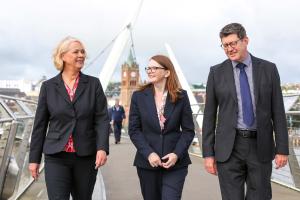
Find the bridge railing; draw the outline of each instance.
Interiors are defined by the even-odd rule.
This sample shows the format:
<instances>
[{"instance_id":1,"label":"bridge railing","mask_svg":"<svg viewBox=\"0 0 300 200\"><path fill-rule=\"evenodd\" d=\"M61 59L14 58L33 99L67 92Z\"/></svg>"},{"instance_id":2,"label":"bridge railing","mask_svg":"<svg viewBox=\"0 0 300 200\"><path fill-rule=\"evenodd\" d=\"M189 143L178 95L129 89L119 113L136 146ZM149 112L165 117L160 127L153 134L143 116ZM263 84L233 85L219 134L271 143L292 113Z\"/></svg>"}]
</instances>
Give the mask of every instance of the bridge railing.
<instances>
[{"instance_id":1,"label":"bridge railing","mask_svg":"<svg viewBox=\"0 0 300 200\"><path fill-rule=\"evenodd\" d=\"M288 163L286 166L280 169L275 169L275 163L273 163L272 181L280 184L295 190L300 191L300 132L300 112L298 108L297 111L287 111L286 114L287 121L289 133L289 151L290 153ZM192 153L202 157L202 151L201 147L202 141L202 124L197 123L196 117L203 115L205 105L203 104L194 104L190 106L194 107L198 107L198 112L194 112L193 115L195 127L196 136L189 150Z\"/></svg>"},{"instance_id":2,"label":"bridge railing","mask_svg":"<svg viewBox=\"0 0 300 200\"><path fill-rule=\"evenodd\" d=\"M28 159L29 145L35 112L37 104L36 102L2 95L0 95L0 199L15 199L26 190L33 180L28 171ZM43 169L43 162L42 167Z\"/></svg>"},{"instance_id":3,"label":"bridge railing","mask_svg":"<svg viewBox=\"0 0 300 200\"><path fill-rule=\"evenodd\" d=\"M34 118L34 114L37 106L36 102L0 95L0 199L15 199L26 190L33 181L28 170L28 156L30 139ZM289 137L290 149L289 162L287 166L278 170L273 169L272 178L273 181L294 189L300 191L300 169L299 165L300 161L300 111L286 111L288 126L289 124ZM205 104L196 104L190 106L197 107L197 112L193 109L196 136L190 149L190 152L202 156L201 146L202 140L202 124L198 124L199 120L196 120L196 117L202 117ZM43 164L41 170L43 169Z\"/></svg>"}]
</instances>

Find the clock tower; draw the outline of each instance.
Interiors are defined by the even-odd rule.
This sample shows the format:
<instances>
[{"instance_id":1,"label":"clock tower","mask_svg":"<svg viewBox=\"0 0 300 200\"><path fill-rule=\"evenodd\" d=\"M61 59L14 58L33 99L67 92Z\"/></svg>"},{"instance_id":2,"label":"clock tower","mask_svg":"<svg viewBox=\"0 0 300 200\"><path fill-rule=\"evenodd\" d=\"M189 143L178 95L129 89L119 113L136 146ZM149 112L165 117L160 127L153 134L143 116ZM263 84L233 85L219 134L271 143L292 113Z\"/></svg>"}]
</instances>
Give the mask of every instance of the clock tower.
<instances>
[{"instance_id":1,"label":"clock tower","mask_svg":"<svg viewBox=\"0 0 300 200\"><path fill-rule=\"evenodd\" d=\"M123 65L122 63L121 80L121 86L120 99L121 103L125 110L126 114L126 122L128 121L128 117L130 104L131 98L133 92L138 89L140 82L139 66L136 62L133 56L131 50L127 60Z\"/></svg>"}]
</instances>

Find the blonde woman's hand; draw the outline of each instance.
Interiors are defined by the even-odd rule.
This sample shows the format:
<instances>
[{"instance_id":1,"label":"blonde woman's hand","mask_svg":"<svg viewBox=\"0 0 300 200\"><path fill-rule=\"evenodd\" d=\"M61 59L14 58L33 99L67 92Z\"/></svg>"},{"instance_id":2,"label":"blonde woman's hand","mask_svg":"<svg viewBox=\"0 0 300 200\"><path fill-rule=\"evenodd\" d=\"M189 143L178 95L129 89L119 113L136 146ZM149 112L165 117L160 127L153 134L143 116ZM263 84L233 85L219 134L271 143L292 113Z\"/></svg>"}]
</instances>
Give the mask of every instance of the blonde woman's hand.
<instances>
[{"instance_id":1,"label":"blonde woman's hand","mask_svg":"<svg viewBox=\"0 0 300 200\"><path fill-rule=\"evenodd\" d=\"M95 168L96 169L97 169L105 164L107 160L107 155L105 151L103 150L98 150L96 155Z\"/></svg>"},{"instance_id":2,"label":"blonde woman's hand","mask_svg":"<svg viewBox=\"0 0 300 200\"><path fill-rule=\"evenodd\" d=\"M29 170L31 174L31 175L35 181L36 180L37 180L39 176L39 170L40 164L36 163L29 163Z\"/></svg>"}]
</instances>

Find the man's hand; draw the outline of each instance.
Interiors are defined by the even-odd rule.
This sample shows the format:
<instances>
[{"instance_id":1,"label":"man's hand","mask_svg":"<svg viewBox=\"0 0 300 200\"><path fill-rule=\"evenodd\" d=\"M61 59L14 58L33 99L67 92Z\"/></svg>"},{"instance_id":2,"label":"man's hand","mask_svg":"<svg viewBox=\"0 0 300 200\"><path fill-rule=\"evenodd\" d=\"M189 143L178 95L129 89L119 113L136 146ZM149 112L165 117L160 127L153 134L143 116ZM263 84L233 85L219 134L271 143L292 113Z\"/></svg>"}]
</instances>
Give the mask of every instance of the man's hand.
<instances>
[{"instance_id":1,"label":"man's hand","mask_svg":"<svg viewBox=\"0 0 300 200\"><path fill-rule=\"evenodd\" d=\"M31 174L31 175L35 181L36 180L37 180L39 176L39 170L40 164L36 163L29 163L29 170Z\"/></svg>"},{"instance_id":2,"label":"man's hand","mask_svg":"<svg viewBox=\"0 0 300 200\"><path fill-rule=\"evenodd\" d=\"M215 175L217 175L217 171L215 158L213 157L206 157L205 159L204 157L205 168L208 173Z\"/></svg>"},{"instance_id":3,"label":"man's hand","mask_svg":"<svg viewBox=\"0 0 300 200\"><path fill-rule=\"evenodd\" d=\"M162 165L160 157L154 152L153 152L148 156L148 160L151 166L153 167L157 167Z\"/></svg>"},{"instance_id":4,"label":"man's hand","mask_svg":"<svg viewBox=\"0 0 300 200\"><path fill-rule=\"evenodd\" d=\"M105 151L103 150L98 150L96 155L95 168L96 169L97 169L101 166L102 166L106 163L107 159L107 155Z\"/></svg>"},{"instance_id":5,"label":"man's hand","mask_svg":"<svg viewBox=\"0 0 300 200\"><path fill-rule=\"evenodd\" d=\"M287 164L288 160L288 155L275 154L277 155L275 157L275 161L276 167L274 168L278 169L283 167Z\"/></svg>"},{"instance_id":6,"label":"man's hand","mask_svg":"<svg viewBox=\"0 0 300 200\"><path fill-rule=\"evenodd\" d=\"M167 169L175 165L178 159L178 156L174 153L170 153L166 155L162 158L162 160L166 160L167 161L162 163L162 167L166 168Z\"/></svg>"}]
</instances>

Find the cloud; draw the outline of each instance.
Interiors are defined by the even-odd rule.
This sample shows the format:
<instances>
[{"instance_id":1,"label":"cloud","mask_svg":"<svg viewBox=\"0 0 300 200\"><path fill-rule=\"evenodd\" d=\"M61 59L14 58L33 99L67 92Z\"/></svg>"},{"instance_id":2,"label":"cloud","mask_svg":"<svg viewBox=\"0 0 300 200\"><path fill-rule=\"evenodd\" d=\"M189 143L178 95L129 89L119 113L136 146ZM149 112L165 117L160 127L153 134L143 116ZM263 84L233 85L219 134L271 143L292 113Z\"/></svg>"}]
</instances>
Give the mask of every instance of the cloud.
<instances>
[{"instance_id":1,"label":"cloud","mask_svg":"<svg viewBox=\"0 0 300 200\"><path fill-rule=\"evenodd\" d=\"M147 64L149 57L158 53L167 53L164 47L165 41L170 44L189 82L206 82L209 67L223 61L226 57L219 46L220 42L218 35L219 30L226 24L232 22L239 22L244 25L250 38L249 50L254 55L276 63L280 73L282 82L299 82L300 72L297 64L300 50L297 40L300 36L300 30L297 26L300 21L300 14L298 10L300 2L296 0L291 0L287 2L266 0L230 0L226 1L220 0L201 1L195 0L145 0L133 32L133 36L137 58L142 70ZM53 66L51 58L52 51L58 42L67 35L75 36L82 40L86 46L90 61L119 33L129 15L136 6L139 0L55 0L49 1L29 0L25 1L12 0L3 2L0 8L0 62L1 70L0 79L18 79L22 77L26 79L38 79L44 75L48 77L54 76L57 72ZM107 52L85 71L89 74L98 76L109 52ZM127 57L128 46L119 63L123 63ZM118 70L113 78L119 78Z\"/></svg>"}]
</instances>

